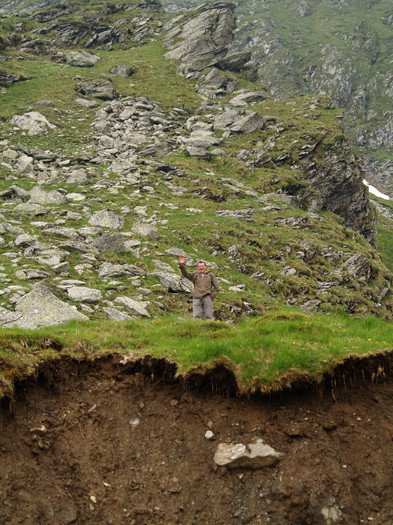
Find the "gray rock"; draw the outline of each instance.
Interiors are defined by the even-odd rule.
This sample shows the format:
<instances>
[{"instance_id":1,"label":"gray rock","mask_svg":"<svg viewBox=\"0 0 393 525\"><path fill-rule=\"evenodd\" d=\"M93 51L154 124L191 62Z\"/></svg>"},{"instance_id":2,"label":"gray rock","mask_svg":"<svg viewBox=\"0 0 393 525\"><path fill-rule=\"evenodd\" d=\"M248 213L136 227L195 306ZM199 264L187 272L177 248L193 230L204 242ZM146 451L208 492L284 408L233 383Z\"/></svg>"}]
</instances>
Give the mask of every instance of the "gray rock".
<instances>
[{"instance_id":1,"label":"gray rock","mask_svg":"<svg viewBox=\"0 0 393 525\"><path fill-rule=\"evenodd\" d=\"M161 271L157 270L157 271L150 272L149 276L154 276L158 278L161 284L167 288L169 292L182 293L191 293L193 289L193 284L187 279L181 275L176 274L165 271Z\"/></svg>"},{"instance_id":2,"label":"gray rock","mask_svg":"<svg viewBox=\"0 0 393 525\"><path fill-rule=\"evenodd\" d=\"M229 468L239 468L258 469L274 465L285 456L283 453L276 452L272 447L264 443L262 439L257 439L256 443L252 443L247 445L241 444L234 444L220 443L214 456L215 463L220 466L225 466Z\"/></svg>"},{"instance_id":3,"label":"gray rock","mask_svg":"<svg viewBox=\"0 0 393 525\"><path fill-rule=\"evenodd\" d=\"M35 186L30 192L31 197L29 202L36 204L49 205L54 204L59 205L63 205L67 203L67 199L65 195L60 192L56 190L52 190L47 192L40 186Z\"/></svg>"},{"instance_id":4,"label":"gray rock","mask_svg":"<svg viewBox=\"0 0 393 525\"><path fill-rule=\"evenodd\" d=\"M247 69L247 65L251 59L251 51L240 51L232 49L222 58L217 61L217 66L219 69L236 72L241 72Z\"/></svg>"},{"instance_id":5,"label":"gray rock","mask_svg":"<svg viewBox=\"0 0 393 525\"><path fill-rule=\"evenodd\" d=\"M244 209L242 210L223 210L215 212L215 215L221 217L232 217L232 218L244 220L248 222L254 222L253 211L252 209Z\"/></svg>"},{"instance_id":6,"label":"gray rock","mask_svg":"<svg viewBox=\"0 0 393 525\"><path fill-rule=\"evenodd\" d=\"M168 264L162 261L156 260L152 260L153 265L159 270L162 270L168 272L174 272L173 268Z\"/></svg>"},{"instance_id":7,"label":"gray rock","mask_svg":"<svg viewBox=\"0 0 393 525\"><path fill-rule=\"evenodd\" d=\"M111 68L110 73L111 75L119 77L124 79L130 77L135 71L133 68L122 63L120 63L115 66Z\"/></svg>"},{"instance_id":8,"label":"gray rock","mask_svg":"<svg viewBox=\"0 0 393 525\"><path fill-rule=\"evenodd\" d=\"M227 111L221 112L217 115L216 115L214 123L214 129L217 129L224 130L228 128L237 120L241 117L241 116L237 110L233 109Z\"/></svg>"},{"instance_id":9,"label":"gray rock","mask_svg":"<svg viewBox=\"0 0 393 525\"><path fill-rule=\"evenodd\" d=\"M72 502L68 502L64 501L57 505L50 504L49 509L49 513L52 518L56 521L63 525L67 525L73 523L77 520L78 516L78 510Z\"/></svg>"},{"instance_id":10,"label":"gray rock","mask_svg":"<svg viewBox=\"0 0 393 525\"><path fill-rule=\"evenodd\" d=\"M179 70L189 77L197 78L200 71L225 61L231 47L235 26L234 3L206 4L197 11L195 15L186 15L173 20L170 25L166 26L169 30L166 37L166 46L171 50L165 54L166 58L178 60L181 64ZM224 67L230 67L229 61Z\"/></svg>"},{"instance_id":11,"label":"gray rock","mask_svg":"<svg viewBox=\"0 0 393 525\"><path fill-rule=\"evenodd\" d=\"M90 52L85 50L79 51L72 51L66 54L66 61L68 65L79 67L93 67L97 62L100 58L96 55Z\"/></svg>"},{"instance_id":12,"label":"gray rock","mask_svg":"<svg viewBox=\"0 0 393 525\"><path fill-rule=\"evenodd\" d=\"M126 313L115 308L107 307L103 307L102 309L109 319L115 321L124 321L132 319L132 317Z\"/></svg>"},{"instance_id":13,"label":"gray rock","mask_svg":"<svg viewBox=\"0 0 393 525\"><path fill-rule=\"evenodd\" d=\"M99 226L104 228L117 229L122 229L124 226L124 218L120 216L115 212L111 210L103 210L96 212L92 215L88 221L92 226Z\"/></svg>"},{"instance_id":14,"label":"gray rock","mask_svg":"<svg viewBox=\"0 0 393 525\"><path fill-rule=\"evenodd\" d=\"M42 206L38 205L40 204L35 204L31 202L22 202L22 203L15 206L14 211L27 214L34 215L37 217L41 215L46 215L48 212L48 210Z\"/></svg>"},{"instance_id":15,"label":"gray rock","mask_svg":"<svg viewBox=\"0 0 393 525\"><path fill-rule=\"evenodd\" d=\"M370 278L372 270L371 265L368 259L364 256L360 254L355 254L348 259L343 263L339 269L339 273L342 274L343 270L349 273L352 279L360 280L364 280L368 281Z\"/></svg>"},{"instance_id":16,"label":"gray rock","mask_svg":"<svg viewBox=\"0 0 393 525\"><path fill-rule=\"evenodd\" d=\"M39 269L23 269L21 270L17 270L15 273L15 278L18 279L23 280L44 279L50 277L49 273L43 270Z\"/></svg>"},{"instance_id":17,"label":"gray rock","mask_svg":"<svg viewBox=\"0 0 393 525\"><path fill-rule=\"evenodd\" d=\"M2 326L17 326L21 328L32 329L42 326L51 326L66 323L72 320L88 321L89 319L74 308L56 297L45 284L39 284L33 286L32 290L18 300L15 311L14 320Z\"/></svg>"},{"instance_id":18,"label":"gray rock","mask_svg":"<svg viewBox=\"0 0 393 525\"><path fill-rule=\"evenodd\" d=\"M99 303L102 299L102 294L100 290L88 288L88 287L75 286L67 289L68 297L71 301L77 302L90 303Z\"/></svg>"},{"instance_id":19,"label":"gray rock","mask_svg":"<svg viewBox=\"0 0 393 525\"><path fill-rule=\"evenodd\" d=\"M98 105L98 102L94 100L89 100L81 98L77 98L73 101L77 104L81 106L89 108L90 107L94 107Z\"/></svg>"},{"instance_id":20,"label":"gray rock","mask_svg":"<svg viewBox=\"0 0 393 525\"><path fill-rule=\"evenodd\" d=\"M104 262L99 268L99 278L106 278L121 277L126 275L129 276L142 276L145 272L136 266L130 265L124 264L126 265L115 264Z\"/></svg>"},{"instance_id":21,"label":"gray rock","mask_svg":"<svg viewBox=\"0 0 393 525\"><path fill-rule=\"evenodd\" d=\"M45 116L38 112L29 112L22 115L16 115L12 117L11 122L19 127L24 130L28 132L28 135L35 136L42 136L48 134L48 128L53 129L57 127L52 124L47 120Z\"/></svg>"},{"instance_id":22,"label":"gray rock","mask_svg":"<svg viewBox=\"0 0 393 525\"><path fill-rule=\"evenodd\" d=\"M143 237L146 237L153 240L158 240L160 236L157 228L151 224L143 221L138 221L133 225L132 230L132 232Z\"/></svg>"},{"instance_id":23,"label":"gray rock","mask_svg":"<svg viewBox=\"0 0 393 525\"><path fill-rule=\"evenodd\" d=\"M267 93L259 91L258 92L254 92L250 92L242 93L230 99L229 103L234 106L245 106L249 104L254 103L261 102L267 98Z\"/></svg>"},{"instance_id":24,"label":"gray rock","mask_svg":"<svg viewBox=\"0 0 393 525\"><path fill-rule=\"evenodd\" d=\"M263 117L256 112L252 112L240 118L233 123L229 128L231 132L242 133L251 133L259 129L262 129L265 121Z\"/></svg>"},{"instance_id":25,"label":"gray rock","mask_svg":"<svg viewBox=\"0 0 393 525\"><path fill-rule=\"evenodd\" d=\"M154 144L150 145L139 151L139 155L143 157L155 157L160 158L164 157L168 155L172 152L172 148L168 142L164 141L162 142L158 142Z\"/></svg>"},{"instance_id":26,"label":"gray rock","mask_svg":"<svg viewBox=\"0 0 393 525\"><path fill-rule=\"evenodd\" d=\"M125 296L117 297L114 302L123 306L124 306L134 315L150 318L150 315L146 309L147 302L141 302L137 301Z\"/></svg>"},{"instance_id":27,"label":"gray rock","mask_svg":"<svg viewBox=\"0 0 393 525\"><path fill-rule=\"evenodd\" d=\"M261 196L258 200L262 202L270 202L268 201L278 202L286 204L290 206L297 207L299 206L299 202L297 198L295 196L289 195L282 193L268 193L270 194L265 194Z\"/></svg>"},{"instance_id":28,"label":"gray rock","mask_svg":"<svg viewBox=\"0 0 393 525\"><path fill-rule=\"evenodd\" d=\"M231 80L220 72L217 68L213 68L205 77L203 81L199 84L198 88L198 92L205 95L210 96L223 96L228 92L232 92L235 88L237 82Z\"/></svg>"},{"instance_id":29,"label":"gray rock","mask_svg":"<svg viewBox=\"0 0 393 525\"><path fill-rule=\"evenodd\" d=\"M81 81L78 85L77 91L84 95L93 97L98 98L104 100L113 100L116 95L115 88L110 80L104 80L100 81Z\"/></svg>"},{"instance_id":30,"label":"gray rock","mask_svg":"<svg viewBox=\"0 0 393 525\"><path fill-rule=\"evenodd\" d=\"M24 234L20 234L15 240L14 242L15 246L19 247L19 246L24 248L36 244L37 240L38 237L36 235Z\"/></svg>"},{"instance_id":31,"label":"gray rock","mask_svg":"<svg viewBox=\"0 0 393 525\"><path fill-rule=\"evenodd\" d=\"M93 241L93 245L97 248L100 253L108 251L109 252L119 253L125 250L124 241L124 236L120 233L113 232L109 233L103 233L100 237Z\"/></svg>"}]
</instances>

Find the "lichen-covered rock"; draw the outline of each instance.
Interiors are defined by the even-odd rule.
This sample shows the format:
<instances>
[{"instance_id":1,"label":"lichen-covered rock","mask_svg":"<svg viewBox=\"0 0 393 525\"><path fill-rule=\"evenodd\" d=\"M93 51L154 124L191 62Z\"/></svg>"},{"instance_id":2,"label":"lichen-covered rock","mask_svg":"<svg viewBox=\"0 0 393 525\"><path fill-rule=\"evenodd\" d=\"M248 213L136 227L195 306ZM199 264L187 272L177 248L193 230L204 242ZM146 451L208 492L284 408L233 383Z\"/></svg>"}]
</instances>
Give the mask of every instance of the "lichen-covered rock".
<instances>
[{"instance_id":1,"label":"lichen-covered rock","mask_svg":"<svg viewBox=\"0 0 393 525\"><path fill-rule=\"evenodd\" d=\"M153 225L142 221L138 221L133 225L132 230L134 233L144 237L146 237L153 240L158 240L159 238L159 232L157 228Z\"/></svg>"},{"instance_id":2,"label":"lichen-covered rock","mask_svg":"<svg viewBox=\"0 0 393 525\"><path fill-rule=\"evenodd\" d=\"M90 303L99 303L102 299L102 294L100 290L81 286L74 286L67 289L68 297L71 301L77 302Z\"/></svg>"},{"instance_id":3,"label":"lichen-covered rock","mask_svg":"<svg viewBox=\"0 0 393 525\"><path fill-rule=\"evenodd\" d=\"M8 327L16 325L21 328L32 329L42 326L51 326L66 323L72 320L77 320L86 321L90 319L79 312L72 306L62 301L52 293L46 285L42 283L33 286L32 290L19 299L12 320L11 316L5 317L8 322L2 325Z\"/></svg>"},{"instance_id":4,"label":"lichen-covered rock","mask_svg":"<svg viewBox=\"0 0 393 525\"><path fill-rule=\"evenodd\" d=\"M104 228L115 229L122 229L124 226L124 217L120 216L115 212L111 210L103 210L96 212L89 218L88 222L93 226L99 226Z\"/></svg>"}]
</instances>

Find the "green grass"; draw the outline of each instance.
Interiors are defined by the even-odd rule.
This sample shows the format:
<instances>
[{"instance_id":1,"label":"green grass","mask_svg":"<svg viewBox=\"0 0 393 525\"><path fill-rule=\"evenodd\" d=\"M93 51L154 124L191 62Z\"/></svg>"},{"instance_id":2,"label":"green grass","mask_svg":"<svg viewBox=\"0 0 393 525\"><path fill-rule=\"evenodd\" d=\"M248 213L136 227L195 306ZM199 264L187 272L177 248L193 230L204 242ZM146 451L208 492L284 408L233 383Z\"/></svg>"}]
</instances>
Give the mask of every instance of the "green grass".
<instances>
[{"instance_id":1,"label":"green grass","mask_svg":"<svg viewBox=\"0 0 393 525\"><path fill-rule=\"evenodd\" d=\"M370 317L358 319L345 315L310 315L290 309L281 309L234 324L229 324L218 321L200 321L175 317L164 317L151 320L131 321L122 323L108 322L77 323L73 322L66 325L29 331L18 329L3 329L0 339L0 383L3 387L3 393L12 391L13 380L26 377L33 372L38 364L50 359L59 359L64 356L92 360L98 357L116 353L130 355L136 360L148 355L176 363L179 374L187 375L192 372L204 373L218 365L224 365L234 373L240 392L244 393L259 390L266 392L276 391L289 386L301 376L305 381L319 381L324 373L333 371L334 367L350 356L360 357L385 352L393 348L393 327L381 319Z\"/></svg>"}]
</instances>

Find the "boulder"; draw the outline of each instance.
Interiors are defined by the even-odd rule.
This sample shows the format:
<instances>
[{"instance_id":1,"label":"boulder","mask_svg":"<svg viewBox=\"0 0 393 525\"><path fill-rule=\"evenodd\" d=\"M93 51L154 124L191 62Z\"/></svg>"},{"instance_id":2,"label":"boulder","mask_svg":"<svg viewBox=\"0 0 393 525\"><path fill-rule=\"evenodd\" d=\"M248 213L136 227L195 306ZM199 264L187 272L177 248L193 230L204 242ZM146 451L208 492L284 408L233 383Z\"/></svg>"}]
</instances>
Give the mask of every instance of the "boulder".
<instances>
[{"instance_id":1,"label":"boulder","mask_svg":"<svg viewBox=\"0 0 393 525\"><path fill-rule=\"evenodd\" d=\"M134 315L150 318L150 315L146 309L147 303L143 302L136 301L126 296L117 297L114 302L123 306L124 306Z\"/></svg>"},{"instance_id":2,"label":"boulder","mask_svg":"<svg viewBox=\"0 0 393 525\"><path fill-rule=\"evenodd\" d=\"M40 326L51 326L66 323L72 320L88 321L88 317L80 313L73 307L62 301L43 283L39 283L33 286L32 290L18 300L12 321L9 315L5 318L10 320L2 326L16 326L27 329L34 329Z\"/></svg>"},{"instance_id":3,"label":"boulder","mask_svg":"<svg viewBox=\"0 0 393 525\"><path fill-rule=\"evenodd\" d=\"M20 270L15 271L15 278L18 279L23 280L27 280L44 279L50 277L49 273L43 270L39 269L24 269Z\"/></svg>"},{"instance_id":4,"label":"boulder","mask_svg":"<svg viewBox=\"0 0 393 525\"><path fill-rule=\"evenodd\" d=\"M17 82L22 81L28 80L28 78L22 75L17 75L11 74L6 71L2 70L0 70L0 86L3 87L8 87Z\"/></svg>"},{"instance_id":5,"label":"boulder","mask_svg":"<svg viewBox=\"0 0 393 525\"><path fill-rule=\"evenodd\" d=\"M122 311L115 308L107 307L102 308L102 309L109 319L115 321L124 321L132 319L132 317L126 313Z\"/></svg>"},{"instance_id":6,"label":"boulder","mask_svg":"<svg viewBox=\"0 0 393 525\"><path fill-rule=\"evenodd\" d=\"M251 51L240 51L231 49L225 56L217 61L217 67L222 70L226 70L236 72L240 72L246 69L245 65L249 63L251 59Z\"/></svg>"},{"instance_id":7,"label":"boulder","mask_svg":"<svg viewBox=\"0 0 393 525\"><path fill-rule=\"evenodd\" d=\"M76 286L67 289L68 297L71 301L77 302L90 303L99 303L102 299L102 294L100 290L88 288L89 287Z\"/></svg>"},{"instance_id":8,"label":"boulder","mask_svg":"<svg viewBox=\"0 0 393 525\"><path fill-rule=\"evenodd\" d=\"M99 278L106 278L121 277L126 275L129 276L142 276L145 272L136 266L126 264L122 265L105 262L99 268Z\"/></svg>"},{"instance_id":9,"label":"boulder","mask_svg":"<svg viewBox=\"0 0 393 525\"><path fill-rule=\"evenodd\" d=\"M19 212L25 214L30 214L36 216L40 216L48 214L48 210L42 206L38 204L28 202L26 203L22 203L15 206L14 211Z\"/></svg>"},{"instance_id":10,"label":"boulder","mask_svg":"<svg viewBox=\"0 0 393 525\"><path fill-rule=\"evenodd\" d=\"M99 226L104 228L115 229L122 229L124 226L124 217L120 216L115 212L111 210L103 210L96 212L89 218L88 223L93 226Z\"/></svg>"},{"instance_id":11,"label":"boulder","mask_svg":"<svg viewBox=\"0 0 393 525\"><path fill-rule=\"evenodd\" d=\"M259 129L262 129L265 121L263 117L256 112L251 112L235 121L230 127L230 131L238 133L251 133Z\"/></svg>"},{"instance_id":12,"label":"boulder","mask_svg":"<svg viewBox=\"0 0 393 525\"><path fill-rule=\"evenodd\" d=\"M132 230L132 232L141 236L146 237L152 240L158 240L160 236L159 233L158 229L153 225L149 223L142 221L138 221L133 225Z\"/></svg>"},{"instance_id":13,"label":"boulder","mask_svg":"<svg viewBox=\"0 0 393 525\"><path fill-rule=\"evenodd\" d=\"M29 112L22 115L16 115L12 117L11 122L27 132L31 136L42 136L48 134L48 128L53 129L57 128L47 120L45 116L38 112Z\"/></svg>"},{"instance_id":14,"label":"boulder","mask_svg":"<svg viewBox=\"0 0 393 525\"><path fill-rule=\"evenodd\" d=\"M230 127L237 120L241 117L240 113L236 109L232 109L227 111L221 112L217 115L216 115L214 123L214 129L224 130Z\"/></svg>"},{"instance_id":15,"label":"boulder","mask_svg":"<svg viewBox=\"0 0 393 525\"><path fill-rule=\"evenodd\" d=\"M93 97L98 98L104 100L113 100L116 95L114 86L110 80L104 80L100 81L81 81L78 85L76 90L84 95Z\"/></svg>"},{"instance_id":16,"label":"boulder","mask_svg":"<svg viewBox=\"0 0 393 525\"><path fill-rule=\"evenodd\" d=\"M67 199L65 195L57 190L52 190L47 192L40 186L35 186L30 192L30 203L46 205L56 204L59 205L63 205L67 203Z\"/></svg>"},{"instance_id":17,"label":"boulder","mask_svg":"<svg viewBox=\"0 0 393 525\"><path fill-rule=\"evenodd\" d=\"M364 255L360 254L355 254L347 259L341 266L337 272L341 274L344 271L348 272L351 278L355 280L364 280L368 281L371 277L372 269L370 262Z\"/></svg>"},{"instance_id":18,"label":"boulder","mask_svg":"<svg viewBox=\"0 0 393 525\"><path fill-rule=\"evenodd\" d=\"M149 276L154 276L158 278L161 284L167 288L169 292L180 293L191 293L193 289L193 285L191 281L181 275L180 275L166 271L160 271L156 271L150 272Z\"/></svg>"},{"instance_id":19,"label":"boulder","mask_svg":"<svg viewBox=\"0 0 393 525\"><path fill-rule=\"evenodd\" d=\"M267 96L266 92L260 91L249 92L241 93L237 95L233 98L229 100L229 103L234 106L246 106L252 103L256 103L265 100Z\"/></svg>"},{"instance_id":20,"label":"boulder","mask_svg":"<svg viewBox=\"0 0 393 525\"><path fill-rule=\"evenodd\" d=\"M241 444L234 444L220 443L215 453L214 458L215 463L220 466L225 466L229 468L239 468L258 469L275 465L278 461L284 457L283 453L276 452L272 447L264 443L262 439L257 439L256 443L252 443L247 445Z\"/></svg>"},{"instance_id":21,"label":"boulder","mask_svg":"<svg viewBox=\"0 0 393 525\"><path fill-rule=\"evenodd\" d=\"M130 77L135 71L133 68L122 63L120 63L115 66L111 68L110 73L112 75L124 79Z\"/></svg>"},{"instance_id":22,"label":"boulder","mask_svg":"<svg viewBox=\"0 0 393 525\"><path fill-rule=\"evenodd\" d=\"M72 51L66 54L66 61L68 65L79 67L93 67L97 62L100 58L96 55L90 52L85 50L79 51Z\"/></svg>"},{"instance_id":23,"label":"boulder","mask_svg":"<svg viewBox=\"0 0 393 525\"><path fill-rule=\"evenodd\" d=\"M122 234L115 232L105 233L100 236L100 237L93 241L93 245L97 248L100 253L108 251L109 252L119 253L125 250L124 242L124 238Z\"/></svg>"}]
</instances>

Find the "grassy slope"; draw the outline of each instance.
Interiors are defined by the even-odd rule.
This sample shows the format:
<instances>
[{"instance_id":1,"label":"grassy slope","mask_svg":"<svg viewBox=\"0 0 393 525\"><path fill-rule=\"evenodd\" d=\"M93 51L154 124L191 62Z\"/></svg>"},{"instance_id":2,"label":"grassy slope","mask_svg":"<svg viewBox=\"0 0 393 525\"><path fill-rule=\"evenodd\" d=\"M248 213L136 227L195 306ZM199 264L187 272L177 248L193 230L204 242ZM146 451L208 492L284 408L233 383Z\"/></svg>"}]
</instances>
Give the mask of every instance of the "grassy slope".
<instances>
[{"instance_id":1,"label":"grassy slope","mask_svg":"<svg viewBox=\"0 0 393 525\"><path fill-rule=\"evenodd\" d=\"M179 209L168 214L163 207L158 216L168 221L160 240L143 260L135 260L128 254L105 254L105 260L140 264L146 270L155 269L150 262L170 246L182 246L186 252L211 257L221 268L220 274L233 284L240 283L247 285L241 297L224 286L217 303L218 314L225 317L231 305L251 304L258 317L233 325L218 322L202 324L164 316L161 309L153 307L154 320L145 322L76 324L33 331L4 330L0 344L1 380L8 389L14 377L24 376L34 370L36 363L62 355L93 358L106 352L135 352L136 357L146 353L176 361L182 373L224 362L235 372L241 389L278 388L303 375L316 378L352 353L361 355L393 347L390 325L379 319L357 320L347 316L337 317L332 314L353 303L358 314L372 311L366 296L391 277L378 254L358 235L344 226L340 218L323 212L318 219L310 219L306 211L288 206L255 214L255 222L250 224L228 218L214 216L217 210L261 206L257 199L241 192L237 194L218 181L221 176L235 178L261 194L301 183L301 172L279 163L249 171L245 162L237 158L238 153L273 138L277 144L271 154L274 160L284 153L295 156L303 145L330 133L326 147L341 135L336 111L328 109L321 98L317 119L306 117L311 100L306 98L279 102L267 101L256 108L263 114L275 115L279 125L250 135L230 138L222 146L229 155L206 162L187 157L181 152L172 154L167 161L180 167L184 174L171 182L190 188L186 197L175 199L162 185L156 189L161 200L175 202ZM1 95L2 119L0 130L12 146L20 142L28 146L52 150L70 158L84 150L87 136L91 134L92 111L82 109L74 103L76 76L81 74L86 78L107 75L110 68L119 62L131 63L138 69L131 80L112 79L122 96L149 96L165 110L182 104L193 111L200 103L191 84L174 74L176 65L163 60L159 42L153 41L142 46L131 46L128 50L98 51L101 59L94 69L84 70L50 62L39 57L25 56L26 60L11 58L6 62L9 72L32 77L29 81L15 84ZM307 264L295 256L303 243L310 243L317 249L327 246L350 253L362 253L373 260L376 277L366 288L360 283L348 283L345 278L327 294L319 296L324 311L331 312L328 317L307 315L294 309L281 310L289 298L315 297L318 279L336 280L334 263L319 256ZM45 138L29 137L9 128L8 121L13 114L33 108L36 101L44 98L52 100L58 110L39 108L59 129ZM175 312L184 309L185 298L164 293L159 299L166 310ZM103 190L99 197L119 207L130 202L121 194L112 195ZM9 180L7 169L0 167L0 188L5 189L15 182ZM296 268L297 275L281 276L283 253L287 265ZM306 225L295 230L284 222L289 218L305 219ZM227 250L233 243L242 246L235 260L228 259ZM386 233L382 258L388 256L391 236ZM89 281L89 286L106 289L94 274ZM251 279L251 273L259 271L266 273L266 279L259 281ZM36 182L20 179L17 184L29 190ZM203 199L195 192L205 185L208 198ZM186 210L193 207L201 209L203 213L197 217ZM144 285L154 288L156 280L148 277ZM386 315L392 310L388 299L384 306ZM218 195L225 195L223 203L212 200ZM163 293L162 288L153 292L153 298ZM385 232L391 231L389 222L383 226ZM7 258L0 256L0 263L7 265ZM164 262L174 263L173 258L163 257ZM79 278L79 274L71 272L70 278ZM162 89L163 81L170 89ZM273 310L264 315L265 308Z\"/></svg>"}]
</instances>

